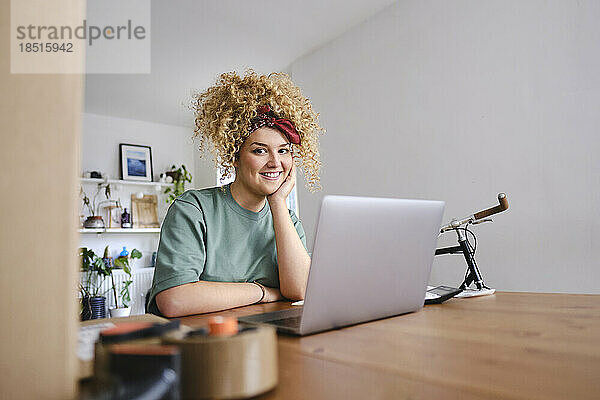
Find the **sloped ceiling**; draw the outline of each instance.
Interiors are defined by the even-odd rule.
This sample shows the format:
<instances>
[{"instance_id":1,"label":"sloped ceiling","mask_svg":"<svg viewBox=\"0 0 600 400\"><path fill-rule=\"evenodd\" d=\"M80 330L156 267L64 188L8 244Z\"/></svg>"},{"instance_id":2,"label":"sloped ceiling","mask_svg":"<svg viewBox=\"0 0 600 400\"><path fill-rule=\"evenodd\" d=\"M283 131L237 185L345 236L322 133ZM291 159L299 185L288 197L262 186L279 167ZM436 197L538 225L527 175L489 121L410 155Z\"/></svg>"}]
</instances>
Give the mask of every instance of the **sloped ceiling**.
<instances>
[{"instance_id":1,"label":"sloped ceiling","mask_svg":"<svg viewBox=\"0 0 600 400\"><path fill-rule=\"evenodd\" d=\"M322 46L392 4L394 0L224 0L193 1L161 0L151 2L151 45L151 74L87 74L85 84L85 112L183 126L192 126L192 119L188 107L192 90L201 90L212 84L220 73L233 70L241 71L248 66L260 72L284 71L295 60Z\"/></svg>"}]
</instances>

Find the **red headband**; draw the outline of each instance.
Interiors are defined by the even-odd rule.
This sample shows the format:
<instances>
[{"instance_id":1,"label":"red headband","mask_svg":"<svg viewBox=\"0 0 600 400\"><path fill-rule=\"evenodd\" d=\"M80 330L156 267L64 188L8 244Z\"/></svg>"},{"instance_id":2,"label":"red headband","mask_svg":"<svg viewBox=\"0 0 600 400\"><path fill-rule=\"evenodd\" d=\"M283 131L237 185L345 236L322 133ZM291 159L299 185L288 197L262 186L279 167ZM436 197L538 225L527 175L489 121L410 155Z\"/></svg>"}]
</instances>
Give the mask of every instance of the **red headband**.
<instances>
[{"instance_id":1,"label":"red headband","mask_svg":"<svg viewBox=\"0 0 600 400\"><path fill-rule=\"evenodd\" d=\"M268 105L258 107L257 111L258 115L256 118L252 119L249 131L250 133L262 127L266 126L277 129L282 132L291 143L296 144L300 144L300 136L290 120L282 118L277 118Z\"/></svg>"}]
</instances>

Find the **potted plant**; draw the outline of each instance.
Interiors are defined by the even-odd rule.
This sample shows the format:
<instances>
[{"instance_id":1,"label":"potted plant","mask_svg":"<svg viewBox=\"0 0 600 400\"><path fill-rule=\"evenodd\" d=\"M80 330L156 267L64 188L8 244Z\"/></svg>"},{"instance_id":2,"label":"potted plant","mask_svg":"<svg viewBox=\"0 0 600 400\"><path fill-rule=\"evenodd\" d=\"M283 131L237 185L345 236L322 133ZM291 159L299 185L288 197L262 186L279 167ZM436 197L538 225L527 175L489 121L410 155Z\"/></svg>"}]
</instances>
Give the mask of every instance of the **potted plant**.
<instances>
[{"instance_id":1,"label":"potted plant","mask_svg":"<svg viewBox=\"0 0 600 400\"><path fill-rule=\"evenodd\" d=\"M192 183L192 175L189 173L184 165L178 168L173 164L169 171L165 173L173 179L173 187L167 187L164 192L164 193L169 195L166 201L169 204L175 200L178 196L184 193L185 189L185 182Z\"/></svg>"},{"instance_id":2,"label":"potted plant","mask_svg":"<svg viewBox=\"0 0 600 400\"><path fill-rule=\"evenodd\" d=\"M96 216L95 209L95 204L92 204L89 198L83 190L82 186L80 189L80 194L83 204L87 207L90 214L86 219L83 225L84 228L94 229L95 228L104 228L104 222L101 216Z\"/></svg>"},{"instance_id":3,"label":"potted plant","mask_svg":"<svg viewBox=\"0 0 600 400\"><path fill-rule=\"evenodd\" d=\"M135 259L139 259L142 257L142 253L138 249L133 249L130 254L125 255L121 255L114 260L114 268L122 268L129 278L124 282L118 296L117 293L114 277L111 270L112 289L115 300L115 308L109 310L111 317L124 317L129 316L131 309L129 305L131 300L130 287L133 282L131 271L130 260ZM119 297L121 300L121 304L119 307Z\"/></svg>"},{"instance_id":4,"label":"potted plant","mask_svg":"<svg viewBox=\"0 0 600 400\"><path fill-rule=\"evenodd\" d=\"M120 201L110 199L111 193L111 188L110 184L106 184L104 192L106 199L96 204L97 197L100 193L102 185L99 185L98 190L92 201L90 199L84 191L82 186L80 189L80 196L84 206L86 206L90 215L86 219L83 225L84 228L91 229L105 229L105 224L102 216L98 215L100 210L100 206L105 203L115 203L114 207L121 208Z\"/></svg>"},{"instance_id":5,"label":"potted plant","mask_svg":"<svg viewBox=\"0 0 600 400\"><path fill-rule=\"evenodd\" d=\"M104 278L111 274L111 267L106 265L102 259L95 254L93 250L84 247L79 249L79 254L81 261L81 270L84 274L83 282L80 282L81 308L81 319L85 320L102 318L106 318L106 298L102 290L102 285Z\"/></svg>"}]
</instances>

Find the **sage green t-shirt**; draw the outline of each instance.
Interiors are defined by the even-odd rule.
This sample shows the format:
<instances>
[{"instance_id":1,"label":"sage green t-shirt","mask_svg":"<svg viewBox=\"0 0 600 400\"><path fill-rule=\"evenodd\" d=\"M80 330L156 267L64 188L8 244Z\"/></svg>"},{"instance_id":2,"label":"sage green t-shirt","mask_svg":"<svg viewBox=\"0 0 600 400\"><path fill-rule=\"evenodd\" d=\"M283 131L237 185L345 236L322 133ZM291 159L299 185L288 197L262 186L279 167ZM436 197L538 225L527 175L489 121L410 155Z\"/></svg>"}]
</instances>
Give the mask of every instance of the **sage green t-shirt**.
<instances>
[{"instance_id":1,"label":"sage green t-shirt","mask_svg":"<svg viewBox=\"0 0 600 400\"><path fill-rule=\"evenodd\" d=\"M272 215L267 201L261 212L252 212L240 206L233 198L227 185L222 188L218 187L196 190L188 190L174 201L168 211L162 226L152 286L148 300L148 312L161 315L155 301L155 296L160 292L172 287L201 280L221 282L249 282L256 281L268 287L279 287L279 282L275 238ZM292 210L289 210L290 217L302 242L306 248L305 232L300 221Z\"/></svg>"}]
</instances>

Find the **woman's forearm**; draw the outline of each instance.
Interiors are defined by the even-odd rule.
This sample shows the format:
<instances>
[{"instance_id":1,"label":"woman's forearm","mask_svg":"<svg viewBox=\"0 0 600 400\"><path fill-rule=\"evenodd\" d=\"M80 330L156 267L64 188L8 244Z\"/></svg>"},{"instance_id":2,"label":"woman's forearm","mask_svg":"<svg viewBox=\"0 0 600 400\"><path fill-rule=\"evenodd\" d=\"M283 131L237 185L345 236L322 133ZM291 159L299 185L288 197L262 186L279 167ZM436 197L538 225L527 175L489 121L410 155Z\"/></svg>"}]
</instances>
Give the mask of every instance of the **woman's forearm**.
<instances>
[{"instance_id":1,"label":"woman's forearm","mask_svg":"<svg viewBox=\"0 0 600 400\"><path fill-rule=\"evenodd\" d=\"M259 301L263 295L261 289L258 285L251 283L233 283L221 282L199 281L178 286L162 291L156 295L156 303L161 313L167 317L178 317L188 315L212 312L253 304ZM274 288L266 288L267 292L265 297L261 302L275 301L277 296L273 293Z\"/></svg>"},{"instance_id":2,"label":"woman's forearm","mask_svg":"<svg viewBox=\"0 0 600 400\"><path fill-rule=\"evenodd\" d=\"M280 291L283 296L292 300L301 300L304 298L310 265L311 260L295 228L291 219L285 202L279 202L270 205L272 214L275 234L280 285Z\"/></svg>"}]
</instances>

